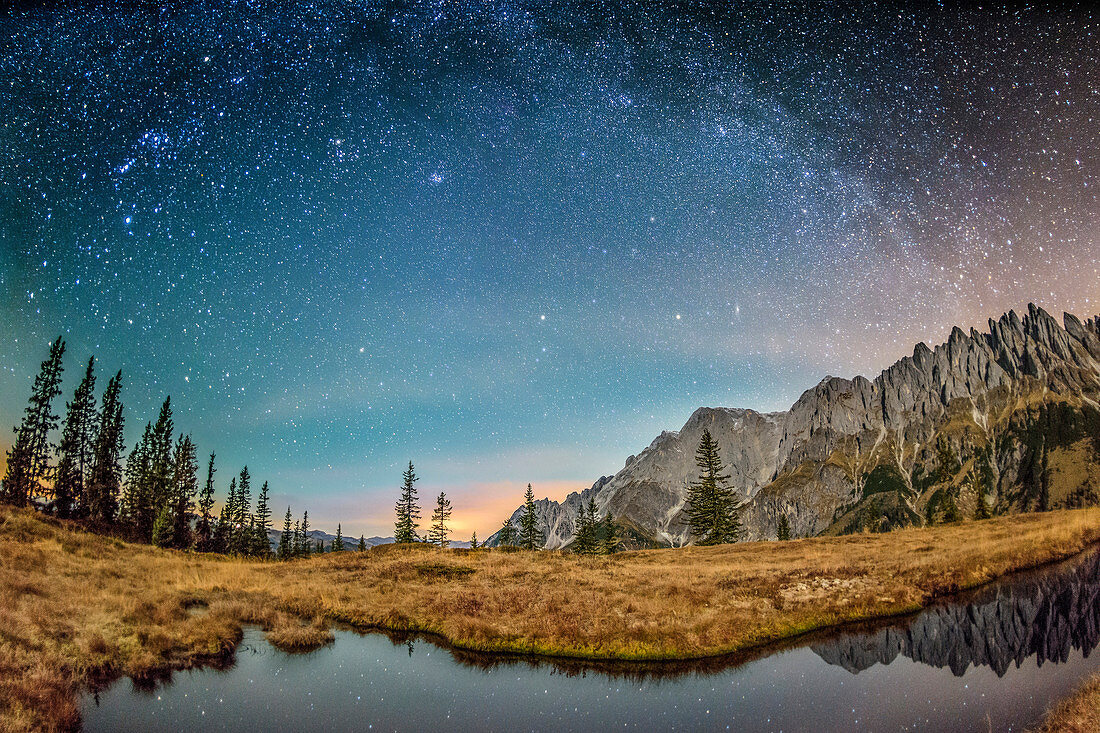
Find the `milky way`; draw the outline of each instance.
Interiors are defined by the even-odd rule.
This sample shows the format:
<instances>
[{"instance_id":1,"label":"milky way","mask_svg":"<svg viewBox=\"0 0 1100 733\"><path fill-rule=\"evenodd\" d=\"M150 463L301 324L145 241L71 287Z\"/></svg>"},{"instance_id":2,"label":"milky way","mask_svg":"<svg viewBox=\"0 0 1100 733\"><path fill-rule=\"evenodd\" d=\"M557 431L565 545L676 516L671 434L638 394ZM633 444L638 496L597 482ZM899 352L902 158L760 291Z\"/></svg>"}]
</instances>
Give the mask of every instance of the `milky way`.
<instances>
[{"instance_id":1,"label":"milky way","mask_svg":"<svg viewBox=\"0 0 1100 733\"><path fill-rule=\"evenodd\" d=\"M530 480L541 495L581 488L705 404L782 409L825 374L874 374L913 348L1033 301L1055 312L1100 312L1100 40L1095 16L1083 11L912 11L873 7L797 10L753 4L735 9L650 3L208 3L121 10L112 4L59 11L47 3L4 11L0 52L0 425L16 423L49 340L61 332L69 343L68 381L81 358L96 354L101 374L122 368L130 443L166 393L177 406L177 424L225 462L271 481L276 501L313 507L322 525L342 518L355 532L386 533L402 463L419 465L426 495L446 488L470 529L491 530Z\"/></svg>"}]
</instances>

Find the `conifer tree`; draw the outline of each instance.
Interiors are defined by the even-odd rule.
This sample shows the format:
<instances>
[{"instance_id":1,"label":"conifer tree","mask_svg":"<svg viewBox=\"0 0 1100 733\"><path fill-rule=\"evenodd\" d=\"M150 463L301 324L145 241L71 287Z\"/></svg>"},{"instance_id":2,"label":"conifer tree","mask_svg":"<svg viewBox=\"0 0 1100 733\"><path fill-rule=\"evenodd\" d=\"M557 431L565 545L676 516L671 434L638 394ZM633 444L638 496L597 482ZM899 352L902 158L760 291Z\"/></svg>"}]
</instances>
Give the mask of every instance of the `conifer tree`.
<instances>
[{"instance_id":1,"label":"conifer tree","mask_svg":"<svg viewBox=\"0 0 1100 733\"><path fill-rule=\"evenodd\" d=\"M172 482L174 467L173 463L175 442L170 396L163 403L157 419L153 426L149 450L148 484L147 488L151 510L149 519L154 519L163 505L171 501L173 490ZM141 522L138 527L146 541L150 540L152 526Z\"/></svg>"},{"instance_id":2,"label":"conifer tree","mask_svg":"<svg viewBox=\"0 0 1100 733\"><path fill-rule=\"evenodd\" d=\"M152 423L147 423L141 437L127 458L125 471L126 483L121 511L122 519L137 528L139 534L144 538L143 528L147 528L151 532L154 511L150 489L150 476L152 429Z\"/></svg>"},{"instance_id":3,"label":"conifer tree","mask_svg":"<svg viewBox=\"0 0 1100 733\"><path fill-rule=\"evenodd\" d=\"M516 529L509 520L505 520L501 528L498 533L497 541L498 547L514 547L517 542L517 534Z\"/></svg>"},{"instance_id":4,"label":"conifer tree","mask_svg":"<svg viewBox=\"0 0 1100 733\"><path fill-rule=\"evenodd\" d=\"M296 519L295 521L291 543L291 548L290 552L292 557L298 557L302 556L302 541L300 529L300 522Z\"/></svg>"},{"instance_id":5,"label":"conifer tree","mask_svg":"<svg viewBox=\"0 0 1100 733\"><path fill-rule=\"evenodd\" d=\"M575 536L572 548L575 553L588 555L595 554L599 549L599 533L602 528L597 518L597 512L594 498L590 498L587 504L583 502L579 505L575 527Z\"/></svg>"},{"instance_id":6,"label":"conifer tree","mask_svg":"<svg viewBox=\"0 0 1100 733\"><path fill-rule=\"evenodd\" d=\"M609 510L603 521L603 534L601 540L600 550L602 554L612 554L617 551L619 543L615 525Z\"/></svg>"},{"instance_id":7,"label":"conifer tree","mask_svg":"<svg viewBox=\"0 0 1100 733\"><path fill-rule=\"evenodd\" d=\"M519 544L523 549L533 550L539 548L542 543L542 536L538 526L538 518L534 500L533 488L529 482L525 493L524 504L524 511L520 521Z\"/></svg>"},{"instance_id":8,"label":"conifer tree","mask_svg":"<svg viewBox=\"0 0 1100 733\"><path fill-rule=\"evenodd\" d=\"M158 514L153 526L151 536L151 542L158 547L167 548L172 546L174 534L173 527L172 509L170 503L165 503Z\"/></svg>"},{"instance_id":9,"label":"conifer tree","mask_svg":"<svg viewBox=\"0 0 1100 733\"><path fill-rule=\"evenodd\" d=\"M30 478L32 471L30 453L20 441L17 434L16 444L8 453L4 478L0 483L0 501L25 505L34 484Z\"/></svg>"},{"instance_id":10,"label":"conifer tree","mask_svg":"<svg viewBox=\"0 0 1100 733\"><path fill-rule=\"evenodd\" d=\"M89 498L88 494L94 460L94 451L100 417L96 404L95 390L94 357L90 357L85 374L74 395L74 403L77 403L76 412L82 414L81 426L76 431L76 457L77 473L80 478L80 490L77 495L77 501L79 516L87 517L89 513Z\"/></svg>"},{"instance_id":11,"label":"conifer tree","mask_svg":"<svg viewBox=\"0 0 1100 733\"><path fill-rule=\"evenodd\" d=\"M344 551L344 545L342 533L342 527L340 523L338 523L337 531L334 539L332 543L332 552L340 552Z\"/></svg>"},{"instance_id":12,"label":"conifer tree","mask_svg":"<svg viewBox=\"0 0 1100 733\"><path fill-rule=\"evenodd\" d=\"M213 530L212 524L213 520L212 511L215 502L214 495L215 453L211 452L208 462L208 468L207 477L199 498L198 507L199 516L196 525L196 548L200 551L209 551L211 547Z\"/></svg>"},{"instance_id":13,"label":"conifer tree","mask_svg":"<svg viewBox=\"0 0 1100 733\"><path fill-rule=\"evenodd\" d=\"M784 513L779 516L777 524L777 540L782 541L786 541L791 539L791 534L789 521Z\"/></svg>"},{"instance_id":14,"label":"conifer tree","mask_svg":"<svg viewBox=\"0 0 1100 733\"><path fill-rule=\"evenodd\" d=\"M244 555L250 552L252 544L252 535L250 526L251 512L250 475L246 465L241 471L238 477L236 502L235 507L235 514L233 518L234 526L232 534L231 549L235 554Z\"/></svg>"},{"instance_id":15,"label":"conifer tree","mask_svg":"<svg viewBox=\"0 0 1100 733\"><path fill-rule=\"evenodd\" d=\"M476 531L474 531L471 536L470 545L471 549L478 549L479 546Z\"/></svg>"},{"instance_id":16,"label":"conifer tree","mask_svg":"<svg viewBox=\"0 0 1100 733\"><path fill-rule=\"evenodd\" d=\"M325 550L324 546L324 542L321 538L316 541L316 546L315 550L317 554L324 554Z\"/></svg>"},{"instance_id":17,"label":"conifer tree","mask_svg":"<svg viewBox=\"0 0 1100 733\"><path fill-rule=\"evenodd\" d=\"M441 548L446 548L449 544L448 536L450 531L447 524L452 513L452 505L442 491L438 496L431 520L432 523L427 540Z\"/></svg>"},{"instance_id":18,"label":"conifer tree","mask_svg":"<svg viewBox=\"0 0 1100 733\"><path fill-rule=\"evenodd\" d=\"M237 476L233 476L228 490L225 504L223 505L226 516L226 529L227 535L226 537L227 547L232 538L233 527L237 517L238 504Z\"/></svg>"},{"instance_id":19,"label":"conifer tree","mask_svg":"<svg viewBox=\"0 0 1100 733\"><path fill-rule=\"evenodd\" d=\"M174 495L173 487L174 455L173 425L169 398L165 400L155 424L147 424L142 436L127 460L126 472L127 482L124 506L126 519L133 524L140 539L147 542L151 541L153 525L164 505L170 503Z\"/></svg>"},{"instance_id":20,"label":"conifer tree","mask_svg":"<svg viewBox=\"0 0 1100 733\"><path fill-rule=\"evenodd\" d=\"M593 553L598 552L602 531L602 524L598 516L598 511L594 496L590 496L587 506L588 522L592 538Z\"/></svg>"},{"instance_id":21,"label":"conifer tree","mask_svg":"<svg viewBox=\"0 0 1100 733\"><path fill-rule=\"evenodd\" d=\"M237 491L236 486L236 477L232 477L226 500L220 511L218 521L213 533L212 546L212 551L220 553L230 553L231 545L234 529L234 518L236 514Z\"/></svg>"},{"instance_id":22,"label":"conifer tree","mask_svg":"<svg viewBox=\"0 0 1100 733\"><path fill-rule=\"evenodd\" d=\"M309 536L309 530L308 511L304 511L300 526L300 534L301 540L300 551L300 555L306 558L310 557L313 548L313 544Z\"/></svg>"},{"instance_id":23,"label":"conifer tree","mask_svg":"<svg viewBox=\"0 0 1100 733\"><path fill-rule=\"evenodd\" d=\"M415 474L413 465L410 460L407 470L403 474L403 481L400 498L395 506L396 515L394 539L396 543L410 543L418 540L417 531L420 514L415 483L419 479Z\"/></svg>"},{"instance_id":24,"label":"conifer tree","mask_svg":"<svg viewBox=\"0 0 1100 733\"><path fill-rule=\"evenodd\" d=\"M94 442L91 476L89 481L88 500L89 515L96 521L107 523L115 522L120 498L122 473L121 456L123 449L123 406L120 398L121 386L121 371L109 381L103 397L98 431Z\"/></svg>"},{"instance_id":25,"label":"conifer tree","mask_svg":"<svg viewBox=\"0 0 1100 733\"><path fill-rule=\"evenodd\" d=\"M365 540L365 535L361 535L359 539L357 551L362 552L366 552L367 546Z\"/></svg>"},{"instance_id":26,"label":"conifer tree","mask_svg":"<svg viewBox=\"0 0 1100 733\"><path fill-rule=\"evenodd\" d=\"M96 412L94 362L94 357L89 359L85 374L78 386L71 402L67 403L66 415L63 423L52 503L52 510L60 517L88 516L88 500L87 489L90 478L96 424L99 420Z\"/></svg>"},{"instance_id":27,"label":"conifer tree","mask_svg":"<svg viewBox=\"0 0 1100 733\"><path fill-rule=\"evenodd\" d=\"M271 511L269 507L268 490L268 484L265 480L257 500L257 507L255 515L255 526L253 532L253 545L251 555L265 558L270 555L270 548L268 533L271 528Z\"/></svg>"},{"instance_id":28,"label":"conifer tree","mask_svg":"<svg viewBox=\"0 0 1100 733\"><path fill-rule=\"evenodd\" d=\"M171 490L170 497L165 503L169 506L173 524L171 546L181 549L191 546L190 519L195 507L198 477L197 478L198 465L195 446L190 437L181 435L178 440L173 455Z\"/></svg>"},{"instance_id":29,"label":"conifer tree","mask_svg":"<svg viewBox=\"0 0 1100 733\"><path fill-rule=\"evenodd\" d=\"M0 500L18 506L22 506L46 496L46 486L51 479L49 434L57 426L58 418L52 409L53 399L61 394L60 384L63 368L61 363L66 344L59 337L51 346L49 356L42 364L33 386L32 393L21 424L16 430L16 439L8 454L7 466L0 490Z\"/></svg>"},{"instance_id":30,"label":"conifer tree","mask_svg":"<svg viewBox=\"0 0 1100 733\"><path fill-rule=\"evenodd\" d=\"M722 473L722 469L717 442L712 437L708 429L704 429L696 455L696 464L701 473L699 480L689 485L688 498L688 513L692 536L699 545L712 545L736 541L740 533L739 507L728 484L729 476Z\"/></svg>"},{"instance_id":31,"label":"conifer tree","mask_svg":"<svg viewBox=\"0 0 1100 733\"><path fill-rule=\"evenodd\" d=\"M279 541L277 553L278 560L287 560L292 556L293 550L292 540L293 541L291 520L292 518L290 505L288 507L284 520L283 529Z\"/></svg>"}]
</instances>

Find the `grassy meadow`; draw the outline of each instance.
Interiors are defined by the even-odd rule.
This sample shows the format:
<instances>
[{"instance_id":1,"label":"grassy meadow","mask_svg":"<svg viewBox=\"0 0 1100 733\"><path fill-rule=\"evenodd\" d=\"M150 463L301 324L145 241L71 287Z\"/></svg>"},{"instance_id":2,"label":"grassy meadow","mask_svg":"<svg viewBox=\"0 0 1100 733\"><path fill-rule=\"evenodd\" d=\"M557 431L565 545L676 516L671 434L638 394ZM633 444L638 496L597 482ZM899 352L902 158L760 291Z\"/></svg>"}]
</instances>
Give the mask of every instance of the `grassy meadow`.
<instances>
[{"instance_id":1,"label":"grassy meadow","mask_svg":"<svg viewBox=\"0 0 1100 733\"><path fill-rule=\"evenodd\" d=\"M331 640L330 624L341 621L363 629L430 632L458 648L592 659L687 659L738 651L840 623L914 611L938 596L980 585L1005 574L1072 556L1100 539L1100 508L1032 514L877 534L631 552L587 558L558 552L440 550L423 546L382 546L363 553L345 552L284 563L252 561L158 549L97 535L29 511L0 506L0 730L63 729L79 725L78 694L86 685L121 675L146 676L226 658L240 638L242 624L260 624L273 644L289 651L312 649Z\"/></svg>"}]
</instances>

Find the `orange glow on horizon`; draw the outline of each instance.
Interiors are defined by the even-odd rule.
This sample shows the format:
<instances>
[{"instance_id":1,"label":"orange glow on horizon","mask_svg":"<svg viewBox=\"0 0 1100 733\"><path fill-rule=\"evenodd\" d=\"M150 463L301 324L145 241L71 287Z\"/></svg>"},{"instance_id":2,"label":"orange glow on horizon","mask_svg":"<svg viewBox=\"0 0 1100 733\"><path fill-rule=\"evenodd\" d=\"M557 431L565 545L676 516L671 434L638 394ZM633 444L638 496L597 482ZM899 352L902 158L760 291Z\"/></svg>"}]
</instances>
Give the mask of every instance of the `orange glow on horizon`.
<instances>
[{"instance_id":1,"label":"orange glow on horizon","mask_svg":"<svg viewBox=\"0 0 1100 733\"><path fill-rule=\"evenodd\" d=\"M435 487L434 493L421 490L418 497L421 508L420 531L422 535L427 531L436 497L441 489L452 503L453 513L450 523L452 540L469 540L471 532L476 531L480 542L497 531L505 519L522 504L527 484L510 481L490 482L472 482L451 486ZM393 506L385 506L366 513L348 513L342 520L348 528L365 527L366 536L389 536L393 534ZM550 481L531 484L537 499L548 498L559 502L569 494L589 487L573 481ZM329 532L335 532L335 520L330 530L326 517L318 516L320 524L314 525ZM356 530L356 538L364 531Z\"/></svg>"}]
</instances>

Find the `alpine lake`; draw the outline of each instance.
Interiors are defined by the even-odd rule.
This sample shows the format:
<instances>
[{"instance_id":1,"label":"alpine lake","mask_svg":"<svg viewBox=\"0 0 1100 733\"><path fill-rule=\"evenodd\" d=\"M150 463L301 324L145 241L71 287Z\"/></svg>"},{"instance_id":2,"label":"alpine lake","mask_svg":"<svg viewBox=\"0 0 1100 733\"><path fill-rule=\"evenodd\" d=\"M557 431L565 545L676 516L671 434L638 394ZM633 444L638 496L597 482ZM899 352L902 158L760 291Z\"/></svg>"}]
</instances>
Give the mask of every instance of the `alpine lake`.
<instances>
[{"instance_id":1,"label":"alpine lake","mask_svg":"<svg viewBox=\"0 0 1100 733\"><path fill-rule=\"evenodd\" d=\"M1019 731L1037 723L1051 703L1068 694L1100 666L1100 655L1090 655L1100 640L1100 552L1091 552L1068 562L1020 574L934 604L915 615L819 633L750 653L689 662L599 663L471 653L442 646L428 638L337 629L333 644L306 654L287 654L271 647L257 628L247 628L235 656L224 665L177 672L156 680L121 680L83 697L82 712L85 731L291 730L295 731L580 730L897 731Z\"/></svg>"}]
</instances>

